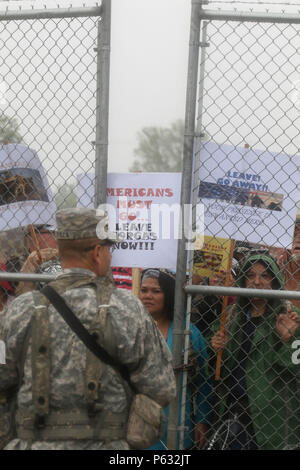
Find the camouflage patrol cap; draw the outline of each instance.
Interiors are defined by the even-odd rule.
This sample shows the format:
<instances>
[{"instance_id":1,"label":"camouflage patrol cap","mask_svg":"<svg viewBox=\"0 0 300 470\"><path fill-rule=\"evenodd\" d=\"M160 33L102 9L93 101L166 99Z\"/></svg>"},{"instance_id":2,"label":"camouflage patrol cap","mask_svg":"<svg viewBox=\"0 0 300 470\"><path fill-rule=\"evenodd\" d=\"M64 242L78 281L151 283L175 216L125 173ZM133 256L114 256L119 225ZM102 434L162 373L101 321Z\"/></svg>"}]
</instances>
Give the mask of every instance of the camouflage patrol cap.
<instances>
[{"instance_id":1,"label":"camouflage patrol cap","mask_svg":"<svg viewBox=\"0 0 300 470\"><path fill-rule=\"evenodd\" d=\"M98 209L76 208L69 208L57 211L56 216L56 221L57 225L56 236L57 239L75 240L91 238L98 238L101 240L105 240L113 242L117 241L115 234L108 231L108 216L106 212Z\"/></svg>"}]
</instances>

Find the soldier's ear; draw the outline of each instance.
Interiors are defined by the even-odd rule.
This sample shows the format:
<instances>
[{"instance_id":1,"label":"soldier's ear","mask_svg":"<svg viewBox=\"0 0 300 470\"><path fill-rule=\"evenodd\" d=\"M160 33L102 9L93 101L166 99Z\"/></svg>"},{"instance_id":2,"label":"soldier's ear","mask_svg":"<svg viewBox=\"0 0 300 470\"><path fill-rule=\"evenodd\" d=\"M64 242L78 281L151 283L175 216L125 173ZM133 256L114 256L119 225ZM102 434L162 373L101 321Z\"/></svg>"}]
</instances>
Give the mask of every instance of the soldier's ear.
<instances>
[{"instance_id":1,"label":"soldier's ear","mask_svg":"<svg viewBox=\"0 0 300 470\"><path fill-rule=\"evenodd\" d=\"M93 261L101 265L103 262L103 255L104 257L106 247L102 245L99 244L94 247L92 253Z\"/></svg>"},{"instance_id":2,"label":"soldier's ear","mask_svg":"<svg viewBox=\"0 0 300 470\"><path fill-rule=\"evenodd\" d=\"M97 260L101 254L101 246L99 245L95 245L92 251L91 252L93 260Z\"/></svg>"}]
</instances>

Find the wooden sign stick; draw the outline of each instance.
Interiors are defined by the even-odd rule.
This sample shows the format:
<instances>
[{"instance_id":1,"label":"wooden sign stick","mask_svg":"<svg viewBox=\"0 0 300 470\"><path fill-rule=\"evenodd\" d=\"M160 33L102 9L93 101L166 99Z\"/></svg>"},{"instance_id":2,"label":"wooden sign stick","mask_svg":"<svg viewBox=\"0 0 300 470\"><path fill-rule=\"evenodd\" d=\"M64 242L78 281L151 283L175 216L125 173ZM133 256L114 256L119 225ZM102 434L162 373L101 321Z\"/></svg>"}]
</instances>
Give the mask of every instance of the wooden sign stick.
<instances>
[{"instance_id":1,"label":"wooden sign stick","mask_svg":"<svg viewBox=\"0 0 300 470\"><path fill-rule=\"evenodd\" d=\"M141 277L141 272L139 268L132 268L132 293L138 298L140 293Z\"/></svg>"},{"instance_id":2,"label":"wooden sign stick","mask_svg":"<svg viewBox=\"0 0 300 470\"><path fill-rule=\"evenodd\" d=\"M226 275L225 286L229 288L230 282L231 272L233 253L234 252L235 240L231 240L230 251ZM223 300L221 318L220 330L223 332L225 331L226 319L226 313L228 302L228 296L224 296ZM217 382L220 378L221 366L222 356L223 350L219 350L217 354L216 373L215 375L215 379Z\"/></svg>"}]
</instances>

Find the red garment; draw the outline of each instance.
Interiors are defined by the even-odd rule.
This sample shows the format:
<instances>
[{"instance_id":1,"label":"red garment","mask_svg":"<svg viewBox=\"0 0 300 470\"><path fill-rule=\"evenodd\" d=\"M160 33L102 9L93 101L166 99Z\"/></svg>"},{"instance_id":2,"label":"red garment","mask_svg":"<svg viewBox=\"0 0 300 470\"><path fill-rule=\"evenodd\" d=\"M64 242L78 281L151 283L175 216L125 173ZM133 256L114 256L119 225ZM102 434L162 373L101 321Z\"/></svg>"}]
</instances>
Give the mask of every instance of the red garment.
<instances>
[{"instance_id":1,"label":"red garment","mask_svg":"<svg viewBox=\"0 0 300 470\"><path fill-rule=\"evenodd\" d=\"M13 291L13 289L9 282L4 280L1 280L0 283L1 286L8 291L11 292ZM7 272L7 270L5 264L0 262L0 271L4 271Z\"/></svg>"},{"instance_id":2,"label":"red garment","mask_svg":"<svg viewBox=\"0 0 300 470\"><path fill-rule=\"evenodd\" d=\"M237 296L228 296L228 304L226 305L230 305L235 303L236 301Z\"/></svg>"},{"instance_id":3,"label":"red garment","mask_svg":"<svg viewBox=\"0 0 300 470\"><path fill-rule=\"evenodd\" d=\"M112 272L116 287L131 290L132 288L132 268L114 267L112 267Z\"/></svg>"}]
</instances>

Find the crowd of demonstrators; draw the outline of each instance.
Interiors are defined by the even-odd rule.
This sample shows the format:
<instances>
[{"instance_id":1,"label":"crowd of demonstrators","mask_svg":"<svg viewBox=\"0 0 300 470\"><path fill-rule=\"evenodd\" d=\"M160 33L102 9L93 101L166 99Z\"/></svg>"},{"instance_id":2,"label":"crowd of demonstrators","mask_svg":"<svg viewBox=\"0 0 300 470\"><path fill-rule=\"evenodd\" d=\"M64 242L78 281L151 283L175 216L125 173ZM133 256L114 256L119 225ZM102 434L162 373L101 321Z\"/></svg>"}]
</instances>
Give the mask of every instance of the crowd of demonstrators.
<instances>
[{"instance_id":1,"label":"crowd of demonstrators","mask_svg":"<svg viewBox=\"0 0 300 470\"><path fill-rule=\"evenodd\" d=\"M186 429L184 436L184 448L191 448L196 444L200 449L204 446L207 436L208 427L210 423L211 413L211 404L210 400L211 390L207 367L207 354L205 342L202 335L195 325L191 324L190 329L190 347L188 364L186 368L188 371L188 380L186 404L185 419L184 425ZM142 276L140 294L140 299L156 323L159 330L167 343L171 352L173 347L173 328L175 285L175 277L170 271L158 269L148 269L143 271ZM152 450L165 450L167 447L167 435L165 434L161 440L150 448ZM165 410L167 418L168 416L168 406ZM179 414L179 424L181 418Z\"/></svg>"},{"instance_id":2,"label":"crowd of demonstrators","mask_svg":"<svg viewBox=\"0 0 300 470\"><path fill-rule=\"evenodd\" d=\"M299 367L292 362L292 343L300 337L300 311L290 302L250 297L230 297L227 306L227 321L225 331L219 330L224 297L199 295L194 297L192 302L191 349L198 361L197 368L193 366L195 387L188 381L186 407L184 448L190 448L195 444L200 448L206 448L207 430L211 432L222 423L232 423L232 428L226 429L227 449L300 449L300 430ZM298 278L300 265L300 220L297 220L292 250L285 252L271 248L272 255L264 247L246 242L237 244L232 262L230 286L264 289L280 289L299 290ZM149 269L143 271L140 298L155 321L172 352L172 316L174 305L170 301L174 296L175 282L164 270ZM193 284L225 285L225 273L220 273L209 279L193 275ZM214 382L214 377L217 352L224 349L220 382ZM166 450L166 434L152 449ZM163 278L168 279L169 284L164 284Z\"/></svg>"},{"instance_id":3,"label":"crowd of demonstrators","mask_svg":"<svg viewBox=\"0 0 300 470\"><path fill-rule=\"evenodd\" d=\"M218 413L224 423L225 419L235 418L235 429L231 433L231 440L228 444L229 449L270 449L300 448L300 400L297 386L299 379L299 367L292 362L292 342L300 336L300 323L299 310L290 304L281 300L269 300L258 297L238 297L224 331L219 330L213 335L210 346L210 353L215 356L219 349L223 350L222 375L216 391L223 401ZM238 287L262 289L285 289L284 280L279 266L273 257L263 251L249 254L240 268L237 283ZM216 322L215 329L219 328L220 322Z\"/></svg>"},{"instance_id":4,"label":"crowd of demonstrators","mask_svg":"<svg viewBox=\"0 0 300 470\"><path fill-rule=\"evenodd\" d=\"M300 403L299 394L300 368L292 362L292 342L300 338L300 301L267 300L257 297L228 297L225 331L219 329L224 297L198 294L192 298L189 359L185 368L188 372L187 395L185 415L184 449L207 448L209 438L215 430L222 429L222 423L232 423L233 427L225 429L227 449L268 449L300 448ZM282 250L271 247L267 250L252 250L259 246L246 242L237 242L233 255L230 282L231 286L263 289L300 290L300 218L296 220L293 244L291 250ZM150 314L168 347L172 352L175 285L175 275L166 270L150 268L142 272L140 299L146 310ZM32 230L25 230L26 258L6 261L0 265L1 271L30 273L39 272L59 272L61 268L59 260L57 240L54 232L49 226L34 226L35 234L33 238ZM6 309L1 313L1 309L10 304L12 299L41 287L38 283L0 281L0 340L6 321ZM6 395L0 394L0 449L12 438L12 416L16 393L14 384ZM132 269L112 267L116 287L127 290L132 289ZM226 272L220 272L208 279L193 274L193 285L224 286ZM217 353L223 351L220 381L214 382ZM165 431L164 435L150 450L167 450L167 435ZM164 410L168 418L168 406Z\"/></svg>"},{"instance_id":5,"label":"crowd of demonstrators","mask_svg":"<svg viewBox=\"0 0 300 470\"><path fill-rule=\"evenodd\" d=\"M198 294L192 298L192 318L206 339L209 356L209 363L212 380L215 375L218 350L223 350L221 379L217 382L213 380L213 423L212 430L219 430L213 436L211 448L218 448L245 449L300 449L300 406L299 391L300 373L299 366L292 361L293 342L300 338L300 302L293 300L288 302L249 297L229 298L226 314L227 322L224 330L220 331L220 322L223 303L223 298L219 296ZM230 286L264 289L273 289L300 290L300 217L296 221L292 250L285 250L244 242L237 243L233 255L233 268ZM193 275L193 284L225 285L225 278L213 276L205 279ZM215 439L223 439L222 445Z\"/></svg>"}]
</instances>

